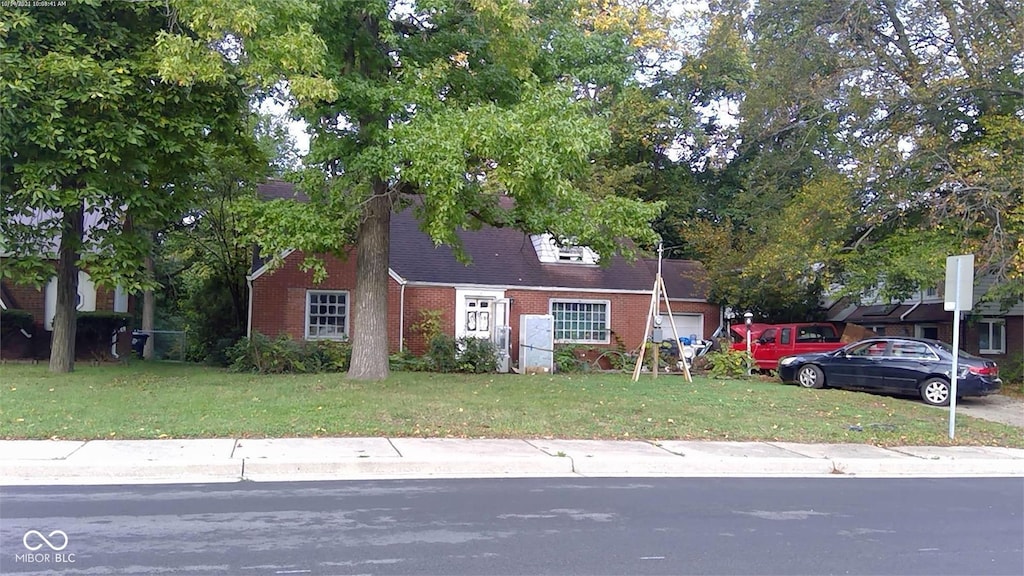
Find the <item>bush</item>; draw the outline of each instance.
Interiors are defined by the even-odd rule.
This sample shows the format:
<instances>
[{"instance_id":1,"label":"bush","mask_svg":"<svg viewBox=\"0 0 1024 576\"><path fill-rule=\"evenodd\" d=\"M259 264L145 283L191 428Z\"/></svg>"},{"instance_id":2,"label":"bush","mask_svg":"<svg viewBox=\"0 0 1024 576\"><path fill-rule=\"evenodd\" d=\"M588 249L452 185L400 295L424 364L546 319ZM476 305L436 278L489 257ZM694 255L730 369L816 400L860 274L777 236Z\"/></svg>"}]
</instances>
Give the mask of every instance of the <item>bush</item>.
<instances>
[{"instance_id":1,"label":"bush","mask_svg":"<svg viewBox=\"0 0 1024 576\"><path fill-rule=\"evenodd\" d=\"M131 319L131 314L106 311L93 311L89 312L79 312L77 316L76 355L88 355L101 358L108 356L113 335L129 326Z\"/></svg>"},{"instance_id":2,"label":"bush","mask_svg":"<svg viewBox=\"0 0 1024 576\"><path fill-rule=\"evenodd\" d=\"M416 357L409 349L405 349L389 356L389 368L393 371L411 371L415 372L424 371L428 371L431 369L427 360L423 357Z\"/></svg>"},{"instance_id":3,"label":"bush","mask_svg":"<svg viewBox=\"0 0 1024 576\"><path fill-rule=\"evenodd\" d=\"M33 315L29 311L17 309L0 310L0 337L6 337L22 330L32 335L35 327Z\"/></svg>"},{"instance_id":4,"label":"bush","mask_svg":"<svg viewBox=\"0 0 1024 576\"><path fill-rule=\"evenodd\" d=\"M497 371L497 350L495 346L490 340L472 337L462 337L457 342L459 371L479 374Z\"/></svg>"},{"instance_id":5,"label":"bush","mask_svg":"<svg viewBox=\"0 0 1024 576\"><path fill-rule=\"evenodd\" d=\"M728 349L724 349L716 352L712 352L703 357L706 359L709 375L716 378L732 378L745 377L749 366L753 366L753 362L751 356L745 351L740 351Z\"/></svg>"},{"instance_id":6,"label":"bush","mask_svg":"<svg viewBox=\"0 0 1024 576\"><path fill-rule=\"evenodd\" d=\"M580 358L580 353L583 349L577 346L559 345L555 347L553 360L556 372L565 373L574 373L582 371L586 362Z\"/></svg>"},{"instance_id":7,"label":"bush","mask_svg":"<svg viewBox=\"0 0 1024 576\"><path fill-rule=\"evenodd\" d=\"M347 371L351 358L351 345L347 342L325 340L299 343L284 334L273 339L257 333L250 338L243 338L227 349L226 354L230 370L236 372L253 372L263 374L338 372Z\"/></svg>"},{"instance_id":8,"label":"bush","mask_svg":"<svg viewBox=\"0 0 1024 576\"><path fill-rule=\"evenodd\" d=\"M424 356L424 360L429 370L438 372L447 373L454 372L458 369L457 346L455 339L445 334L438 334L429 340L428 348L427 352Z\"/></svg>"},{"instance_id":9,"label":"bush","mask_svg":"<svg viewBox=\"0 0 1024 576\"><path fill-rule=\"evenodd\" d=\"M1000 376L1003 381L1004 388L1011 391L1024 394L1024 355L1018 353L1011 356L999 366L1000 370Z\"/></svg>"},{"instance_id":10,"label":"bush","mask_svg":"<svg viewBox=\"0 0 1024 576\"><path fill-rule=\"evenodd\" d=\"M423 357L423 369L444 373L458 372L477 373L494 372L497 368L497 350L491 341L473 337L464 337L457 340L445 334L437 334L429 342L428 352Z\"/></svg>"}]
</instances>

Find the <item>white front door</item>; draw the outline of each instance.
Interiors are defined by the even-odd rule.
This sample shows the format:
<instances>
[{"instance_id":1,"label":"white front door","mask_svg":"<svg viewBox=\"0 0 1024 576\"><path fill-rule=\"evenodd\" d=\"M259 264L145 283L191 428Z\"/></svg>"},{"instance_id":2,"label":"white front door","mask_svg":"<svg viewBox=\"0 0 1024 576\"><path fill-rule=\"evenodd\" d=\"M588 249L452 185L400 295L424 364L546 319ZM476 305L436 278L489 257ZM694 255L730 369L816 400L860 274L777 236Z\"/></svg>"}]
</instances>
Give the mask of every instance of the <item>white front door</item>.
<instances>
[{"instance_id":1,"label":"white front door","mask_svg":"<svg viewBox=\"0 0 1024 576\"><path fill-rule=\"evenodd\" d=\"M465 336L489 339L493 332L495 313L494 315L495 300L491 298L467 297L465 301L465 312L463 322L463 329Z\"/></svg>"}]
</instances>

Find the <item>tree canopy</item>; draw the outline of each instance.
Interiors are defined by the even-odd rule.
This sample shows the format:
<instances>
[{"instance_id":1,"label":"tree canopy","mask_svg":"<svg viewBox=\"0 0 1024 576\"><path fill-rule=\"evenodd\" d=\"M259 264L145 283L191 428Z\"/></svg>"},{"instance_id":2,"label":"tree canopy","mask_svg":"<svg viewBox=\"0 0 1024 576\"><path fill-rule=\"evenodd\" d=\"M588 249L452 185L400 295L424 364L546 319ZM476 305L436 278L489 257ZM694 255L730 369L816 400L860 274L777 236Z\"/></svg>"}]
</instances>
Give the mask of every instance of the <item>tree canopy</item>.
<instances>
[{"instance_id":1,"label":"tree canopy","mask_svg":"<svg viewBox=\"0 0 1024 576\"><path fill-rule=\"evenodd\" d=\"M202 170L208 141L231 139L245 99L241 86L225 73L215 80L178 84L160 81L159 38L172 34L189 37L189 30L173 19L164 2L76 2L60 7L4 6L0 20L0 154L2 169L3 220L0 232L6 259L2 274L40 285L53 275L52 259L57 258L58 295L50 369L64 372L72 369L75 334L75 298L79 268L86 270L97 283L136 290L153 284L142 264L151 249L150 235L178 217L190 200L190 176Z\"/></svg>"},{"instance_id":2,"label":"tree canopy","mask_svg":"<svg viewBox=\"0 0 1024 576\"><path fill-rule=\"evenodd\" d=\"M1021 2L960 2L953 0L879 0L843 4L822 0L799 2L762 0L751 9L743 3L713 3L712 27L688 69L719 70L720 97L735 104L736 120L725 158L701 173L707 196L692 214L703 232L692 244L694 253L739 273L722 276L715 290L728 303L751 309L801 310L800 294L817 303L823 290L838 284L846 295L877 294L886 300L906 298L925 287L941 284L946 255L976 253L978 274L992 274L1000 281L989 297L1018 300L1024 295L1021 214L1024 135L1024 62L1021 55ZM788 293L792 296L766 307L767 299Z\"/></svg>"},{"instance_id":3,"label":"tree canopy","mask_svg":"<svg viewBox=\"0 0 1024 576\"><path fill-rule=\"evenodd\" d=\"M322 67L331 90L313 96L296 92L298 113L308 124L313 137L298 181L310 202L278 201L251 205L252 237L271 254L293 247L311 254L342 254L355 245L358 268L353 312L360 325L354 332L351 378L380 379L388 374L386 330L388 233L391 212L414 198L422 229L436 241L459 249L456 229L512 225L530 233L546 232L591 247L604 256L633 249L618 240L631 237L642 244L657 241L649 225L661 208L610 188L586 188L580 185L594 174L594 160L611 145L610 129L595 100L608 101L632 74L631 58L647 39L636 36L650 27L630 28L627 24L650 22L650 16L606 13L572 1L548 0L542 2L441 0L425 2L351 1L305 3L291 24L297 29L308 30L324 48ZM511 210L498 207L500 196L513 198ZM323 269L314 256L307 264L322 273ZM266 51L258 45L245 44L247 52Z\"/></svg>"}]
</instances>

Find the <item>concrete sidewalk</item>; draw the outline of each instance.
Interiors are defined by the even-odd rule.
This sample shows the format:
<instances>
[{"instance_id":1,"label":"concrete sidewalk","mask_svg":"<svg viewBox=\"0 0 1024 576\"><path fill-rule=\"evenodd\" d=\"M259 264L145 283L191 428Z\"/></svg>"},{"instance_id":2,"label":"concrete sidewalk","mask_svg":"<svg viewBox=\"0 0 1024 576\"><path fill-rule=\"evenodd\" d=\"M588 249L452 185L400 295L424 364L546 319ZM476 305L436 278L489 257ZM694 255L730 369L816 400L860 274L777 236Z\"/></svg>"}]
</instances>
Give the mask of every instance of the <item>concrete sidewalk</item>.
<instances>
[{"instance_id":1,"label":"concrete sidewalk","mask_svg":"<svg viewBox=\"0 0 1024 576\"><path fill-rule=\"evenodd\" d=\"M993 447L902 447L886 448L857 444L828 445L775 442L632 441L393 438L293 438L289 439L113 440L81 441L0 441L0 484L107 484L409 478L470 477L595 477L604 476L753 477L774 476L803 477L826 476L903 477L1024 476L1024 450Z\"/></svg>"}]
</instances>

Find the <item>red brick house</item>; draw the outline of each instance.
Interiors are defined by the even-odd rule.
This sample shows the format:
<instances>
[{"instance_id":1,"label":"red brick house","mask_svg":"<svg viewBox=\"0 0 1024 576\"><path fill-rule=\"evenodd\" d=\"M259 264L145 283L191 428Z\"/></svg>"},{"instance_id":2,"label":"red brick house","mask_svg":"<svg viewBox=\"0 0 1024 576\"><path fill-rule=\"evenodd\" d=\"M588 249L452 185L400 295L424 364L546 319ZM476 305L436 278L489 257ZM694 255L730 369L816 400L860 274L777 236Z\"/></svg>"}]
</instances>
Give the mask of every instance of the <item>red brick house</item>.
<instances>
[{"instance_id":1,"label":"red brick house","mask_svg":"<svg viewBox=\"0 0 1024 576\"><path fill-rule=\"evenodd\" d=\"M641 260L631 263L617 256L606 266L598 266L589 250L580 247L559 249L548 237L527 235L512 229L486 227L478 231L458 232L471 265L459 263L448 246L437 247L419 228L410 208L393 215L391 222L388 340L391 352L405 349L422 354L427 343L412 328L421 318L421 311L439 311L446 334L456 337L470 336L494 338L505 326L509 327L511 365L518 363L520 316L546 313L554 316L555 343L607 348L622 346L631 351L642 344L657 270L657 260ZM299 270L305 254L294 250L283 255L283 265L273 269L258 260L249 276L250 290L248 332L272 336L286 334L297 340L345 339L359 329L359 320L351 314L356 275L355 250L345 259L325 258L329 278L319 285L313 282L312 273ZM708 302L704 268L694 261L664 260L663 275L673 317L680 336L693 334L708 339L720 324L721 308ZM290 184L271 181L260 190L265 197L291 197Z\"/></svg>"}]
</instances>

